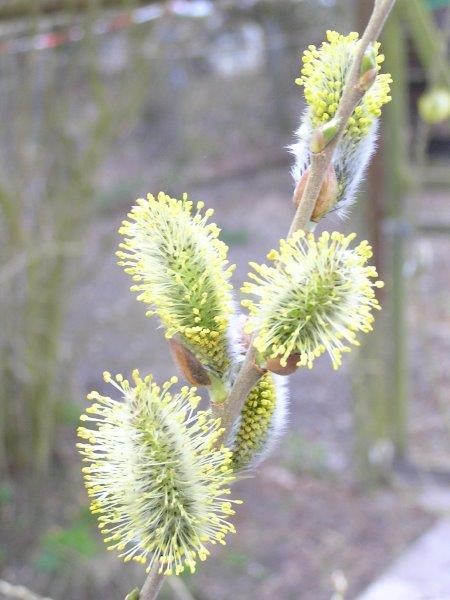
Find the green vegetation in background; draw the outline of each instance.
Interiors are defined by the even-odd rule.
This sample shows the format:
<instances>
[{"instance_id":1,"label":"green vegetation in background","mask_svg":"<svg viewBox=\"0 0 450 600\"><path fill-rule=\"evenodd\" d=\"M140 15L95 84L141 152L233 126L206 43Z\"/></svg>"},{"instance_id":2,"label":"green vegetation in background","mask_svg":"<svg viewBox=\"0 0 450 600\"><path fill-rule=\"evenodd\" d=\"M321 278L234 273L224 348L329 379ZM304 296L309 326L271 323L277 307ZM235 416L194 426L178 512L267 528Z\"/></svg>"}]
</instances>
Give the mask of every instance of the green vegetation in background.
<instances>
[{"instance_id":1,"label":"green vegetation in background","mask_svg":"<svg viewBox=\"0 0 450 600\"><path fill-rule=\"evenodd\" d=\"M66 527L56 528L46 533L42 538L39 551L35 559L34 564L37 570L48 573L58 572L63 568L74 564L75 561L90 558L99 553L102 549L101 543L96 534L95 527L95 523L89 511L84 510Z\"/></svg>"}]
</instances>

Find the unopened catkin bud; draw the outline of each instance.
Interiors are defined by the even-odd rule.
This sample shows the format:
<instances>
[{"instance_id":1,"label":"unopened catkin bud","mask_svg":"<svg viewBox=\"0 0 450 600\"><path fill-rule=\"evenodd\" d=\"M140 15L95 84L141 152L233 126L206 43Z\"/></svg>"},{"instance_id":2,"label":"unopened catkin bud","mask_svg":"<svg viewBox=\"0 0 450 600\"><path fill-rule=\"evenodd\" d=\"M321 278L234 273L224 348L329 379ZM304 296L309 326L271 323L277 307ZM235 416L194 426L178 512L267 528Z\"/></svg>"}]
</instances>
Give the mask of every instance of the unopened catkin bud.
<instances>
[{"instance_id":1,"label":"unopened catkin bud","mask_svg":"<svg viewBox=\"0 0 450 600\"><path fill-rule=\"evenodd\" d=\"M332 165L330 165L327 170L316 204L311 217L312 221L317 222L331 210L335 205L338 195L339 189L338 182L335 171ZM301 177L295 189L293 199L296 206L300 203L302 197L310 174L310 168L308 168Z\"/></svg>"},{"instance_id":2,"label":"unopened catkin bud","mask_svg":"<svg viewBox=\"0 0 450 600\"><path fill-rule=\"evenodd\" d=\"M249 394L233 431L231 447L233 454L232 459L235 470L239 471L254 467L262 461L269 453L285 427L287 412L287 395L283 378L279 378L270 373L265 373Z\"/></svg>"},{"instance_id":3,"label":"unopened catkin bud","mask_svg":"<svg viewBox=\"0 0 450 600\"><path fill-rule=\"evenodd\" d=\"M433 125L445 121L450 118L450 90L442 88L435 88L425 93L419 98L418 107L419 115L424 122Z\"/></svg>"},{"instance_id":4,"label":"unopened catkin bud","mask_svg":"<svg viewBox=\"0 0 450 600\"><path fill-rule=\"evenodd\" d=\"M212 383L207 371L192 352L181 343L175 339L169 339L168 341L173 358L185 378L191 385L200 386L206 386Z\"/></svg>"}]
</instances>

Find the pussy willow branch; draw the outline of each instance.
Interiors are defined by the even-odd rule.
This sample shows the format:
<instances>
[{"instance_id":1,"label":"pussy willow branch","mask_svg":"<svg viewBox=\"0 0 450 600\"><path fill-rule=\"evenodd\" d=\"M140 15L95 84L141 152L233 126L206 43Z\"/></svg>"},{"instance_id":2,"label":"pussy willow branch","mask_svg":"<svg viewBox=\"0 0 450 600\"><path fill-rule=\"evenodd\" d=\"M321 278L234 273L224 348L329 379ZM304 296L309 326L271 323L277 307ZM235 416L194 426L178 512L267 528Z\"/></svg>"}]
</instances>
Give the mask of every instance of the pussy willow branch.
<instances>
[{"instance_id":1,"label":"pussy willow branch","mask_svg":"<svg viewBox=\"0 0 450 600\"><path fill-rule=\"evenodd\" d=\"M369 45L376 41L390 12L394 5L396 0L375 0L373 11L365 31L358 46L343 92L336 116L340 118L340 128L334 140L328 144L322 152L312 155L310 174L303 194L288 232L288 237L299 229L307 229L329 165L332 159L333 153L345 130L348 120L364 94L364 90L359 85L361 63L363 56ZM265 372L256 364L256 351L252 344L246 355L226 403L214 406L215 414L221 418L224 431L218 443L227 439L234 423L241 411L247 395ZM162 584L163 576L157 573L158 566L154 566L145 583L139 596L139 600L155 600Z\"/></svg>"},{"instance_id":2,"label":"pussy willow branch","mask_svg":"<svg viewBox=\"0 0 450 600\"><path fill-rule=\"evenodd\" d=\"M139 600L152 600L156 599L162 586L164 578L164 575L159 573L159 566L155 562L152 567L142 588L139 594Z\"/></svg>"},{"instance_id":3,"label":"pussy willow branch","mask_svg":"<svg viewBox=\"0 0 450 600\"><path fill-rule=\"evenodd\" d=\"M0 579L0 594L5 596L7 598L18 600L53 600L50 598L44 597L37 594L33 592L29 589L21 585L14 585L4 580Z\"/></svg>"},{"instance_id":4,"label":"pussy willow branch","mask_svg":"<svg viewBox=\"0 0 450 600\"><path fill-rule=\"evenodd\" d=\"M342 137L349 119L365 92L359 85L361 62L364 54L368 47L377 40L388 16L394 5L396 0L375 0L373 11L367 26L357 47L357 51L347 78L336 115L340 120L339 130L335 138L320 153L312 154L311 168L305 189L288 232L288 237L299 229L307 229L329 165L336 147ZM264 372L256 363L256 349L251 345L248 351L238 374L227 401L224 405L216 408L217 414L221 417L224 430L222 440L226 440L237 417L240 413L248 394L261 377Z\"/></svg>"}]
</instances>

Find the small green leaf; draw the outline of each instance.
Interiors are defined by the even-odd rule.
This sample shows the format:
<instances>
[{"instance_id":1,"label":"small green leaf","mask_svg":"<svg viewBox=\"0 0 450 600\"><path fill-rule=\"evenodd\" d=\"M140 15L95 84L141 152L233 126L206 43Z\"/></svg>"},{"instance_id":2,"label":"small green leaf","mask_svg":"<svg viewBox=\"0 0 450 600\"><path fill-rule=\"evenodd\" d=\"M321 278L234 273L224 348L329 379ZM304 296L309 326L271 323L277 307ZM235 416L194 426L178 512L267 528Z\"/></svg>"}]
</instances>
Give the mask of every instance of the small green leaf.
<instances>
[{"instance_id":1,"label":"small green leaf","mask_svg":"<svg viewBox=\"0 0 450 600\"><path fill-rule=\"evenodd\" d=\"M56 528L46 533L41 540L40 551L34 562L37 569L44 572L51 573L73 563L75 559L89 558L96 555L101 551L102 547L93 527L93 519L87 511L83 511L69 526L62 528Z\"/></svg>"}]
</instances>

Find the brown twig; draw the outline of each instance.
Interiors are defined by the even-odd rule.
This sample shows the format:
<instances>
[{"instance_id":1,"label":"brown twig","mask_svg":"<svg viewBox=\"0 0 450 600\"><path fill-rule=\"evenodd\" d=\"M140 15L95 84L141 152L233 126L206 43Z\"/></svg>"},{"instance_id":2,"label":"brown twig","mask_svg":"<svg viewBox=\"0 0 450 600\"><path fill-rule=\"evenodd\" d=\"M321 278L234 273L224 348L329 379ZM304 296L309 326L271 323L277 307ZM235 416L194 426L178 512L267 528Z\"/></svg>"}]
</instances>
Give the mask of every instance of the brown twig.
<instances>
[{"instance_id":1,"label":"brown twig","mask_svg":"<svg viewBox=\"0 0 450 600\"><path fill-rule=\"evenodd\" d=\"M147 578L139 594L139 600L155 600L157 597L162 586L164 579L164 575L159 573L159 565L155 562L147 577Z\"/></svg>"},{"instance_id":2,"label":"brown twig","mask_svg":"<svg viewBox=\"0 0 450 600\"><path fill-rule=\"evenodd\" d=\"M176 576L168 578L168 582L173 592L175 597L179 600L195 600L194 596L192 595L184 581L180 578Z\"/></svg>"}]
</instances>

